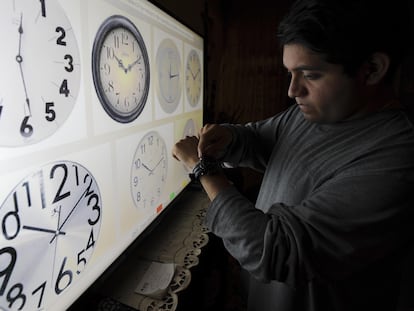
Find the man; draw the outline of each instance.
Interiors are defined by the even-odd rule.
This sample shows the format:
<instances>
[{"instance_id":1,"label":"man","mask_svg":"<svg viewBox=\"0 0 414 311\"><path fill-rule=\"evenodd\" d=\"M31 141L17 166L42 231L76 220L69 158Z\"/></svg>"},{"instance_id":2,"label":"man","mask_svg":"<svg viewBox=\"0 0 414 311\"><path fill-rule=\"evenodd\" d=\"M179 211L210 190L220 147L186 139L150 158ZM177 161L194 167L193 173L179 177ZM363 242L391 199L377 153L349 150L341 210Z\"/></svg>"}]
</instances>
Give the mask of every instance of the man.
<instances>
[{"instance_id":1,"label":"man","mask_svg":"<svg viewBox=\"0 0 414 311\"><path fill-rule=\"evenodd\" d=\"M211 232L222 238L226 248L250 275L248 302L248 310L303 311L357 311L361 310L389 311L396 310L399 291L401 261L413 240L414 206L414 129L400 106L392 83L403 55L405 27L402 6L394 1L385 5L375 1L298 0L279 26L279 38L283 48L283 63L291 77L288 95L297 102L286 111L266 120L242 125L206 125L200 131L199 137L189 137L178 142L173 149L173 156L186 164L200 181L212 202L207 212L206 223ZM246 166L265 172L261 187L255 206L242 196L219 169L218 160L236 166Z\"/></svg>"}]
</instances>

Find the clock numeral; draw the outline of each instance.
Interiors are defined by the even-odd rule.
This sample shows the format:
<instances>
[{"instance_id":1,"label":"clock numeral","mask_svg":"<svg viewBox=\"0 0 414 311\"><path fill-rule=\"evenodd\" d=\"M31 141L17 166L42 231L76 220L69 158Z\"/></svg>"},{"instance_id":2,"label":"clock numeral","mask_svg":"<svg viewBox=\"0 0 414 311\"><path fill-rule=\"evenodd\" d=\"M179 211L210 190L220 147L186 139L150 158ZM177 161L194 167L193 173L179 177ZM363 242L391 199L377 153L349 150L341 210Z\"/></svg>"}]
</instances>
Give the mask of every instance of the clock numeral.
<instances>
[{"instance_id":1,"label":"clock numeral","mask_svg":"<svg viewBox=\"0 0 414 311\"><path fill-rule=\"evenodd\" d=\"M30 193L29 182L25 182L21 185L25 188L26 192L27 200L28 207L31 207L31 198Z\"/></svg>"},{"instance_id":2,"label":"clock numeral","mask_svg":"<svg viewBox=\"0 0 414 311\"><path fill-rule=\"evenodd\" d=\"M95 193L93 193L89 198L87 204L89 207L90 205L92 200L96 201L92 207L92 210L97 212L97 216L95 220L93 220L90 218L88 219L88 223L92 226L96 224L99 221L100 217L100 206L98 205L99 201L99 198L97 194Z\"/></svg>"},{"instance_id":3,"label":"clock numeral","mask_svg":"<svg viewBox=\"0 0 414 311\"><path fill-rule=\"evenodd\" d=\"M152 146L154 142L154 136L150 135L151 136L147 136L149 137L147 138L149 146Z\"/></svg>"},{"instance_id":4,"label":"clock numeral","mask_svg":"<svg viewBox=\"0 0 414 311\"><path fill-rule=\"evenodd\" d=\"M56 33L60 33L59 37L57 38L56 43L58 45L66 46L67 44L65 40L64 40L66 36L66 33L64 28L60 26L59 26L55 28Z\"/></svg>"},{"instance_id":5,"label":"clock numeral","mask_svg":"<svg viewBox=\"0 0 414 311\"><path fill-rule=\"evenodd\" d=\"M0 295L1 297L4 293L6 289L13 270L16 262L17 256L15 249L11 247L4 247L4 248L0 250L0 258L5 257L6 255L6 259L10 259L8 264L4 269L0 271L0 278L3 278L3 280L0 287ZM6 262L3 258L0 262L4 263Z\"/></svg>"},{"instance_id":6,"label":"clock numeral","mask_svg":"<svg viewBox=\"0 0 414 311\"><path fill-rule=\"evenodd\" d=\"M1 117L3 108L4 107L0 105L0 119ZM1 101L0 103L2 103Z\"/></svg>"},{"instance_id":7,"label":"clock numeral","mask_svg":"<svg viewBox=\"0 0 414 311\"><path fill-rule=\"evenodd\" d=\"M63 260L62 265L60 269L59 274L57 278L55 286L55 290L56 294L60 294L71 284L73 279L73 275L72 271L68 270L64 270L64 267L66 263L67 258L66 256ZM63 282L66 277L67 279L66 283L64 283L64 287L62 289L61 285L60 287L62 280Z\"/></svg>"},{"instance_id":8,"label":"clock numeral","mask_svg":"<svg viewBox=\"0 0 414 311\"><path fill-rule=\"evenodd\" d=\"M87 263L87 261L85 257L83 257L83 254L89 249L95 245L95 240L93 232L93 228L92 228L90 233L86 247L86 249L82 249L78 254L77 259L78 257L78 263L77 261L78 268L76 272L78 275L82 272L85 267ZM82 268L78 267L81 265L79 264L82 264Z\"/></svg>"},{"instance_id":9,"label":"clock numeral","mask_svg":"<svg viewBox=\"0 0 414 311\"><path fill-rule=\"evenodd\" d=\"M120 46L120 40L118 35L114 35L114 46L117 50Z\"/></svg>"},{"instance_id":10,"label":"clock numeral","mask_svg":"<svg viewBox=\"0 0 414 311\"><path fill-rule=\"evenodd\" d=\"M109 60L113 60L114 58L115 52L113 48L109 46L105 46L106 48L106 58Z\"/></svg>"},{"instance_id":11,"label":"clock numeral","mask_svg":"<svg viewBox=\"0 0 414 311\"><path fill-rule=\"evenodd\" d=\"M86 258L82 257L82 255L85 251L85 249L82 249L78 254L78 270L75 272L79 275L83 270L87 263L87 262ZM83 266L82 269L79 269L79 266L82 262Z\"/></svg>"},{"instance_id":12,"label":"clock numeral","mask_svg":"<svg viewBox=\"0 0 414 311\"><path fill-rule=\"evenodd\" d=\"M41 4L41 11L42 17L46 17L46 11L45 0L39 0Z\"/></svg>"},{"instance_id":13,"label":"clock numeral","mask_svg":"<svg viewBox=\"0 0 414 311\"><path fill-rule=\"evenodd\" d=\"M67 66L64 67L67 72L72 72L74 68L73 63L73 58L70 54L66 54L64 57L64 59L68 61L68 62Z\"/></svg>"},{"instance_id":14,"label":"clock numeral","mask_svg":"<svg viewBox=\"0 0 414 311\"><path fill-rule=\"evenodd\" d=\"M11 211L5 214L5 215L2 220L2 230L3 234L6 239L7 240L11 240L15 238L18 234L20 230L21 225L20 223L20 219L18 213L18 206L17 195L15 191L13 194L14 203L15 207L15 211ZM8 220L12 222L12 225L8 226L7 225ZM8 229L10 229L10 228L15 230L13 231L11 235ZM13 221L14 219L14 223L13 225Z\"/></svg>"},{"instance_id":15,"label":"clock numeral","mask_svg":"<svg viewBox=\"0 0 414 311\"><path fill-rule=\"evenodd\" d=\"M100 70L104 73L102 74L109 75L110 75L111 69L110 65L107 63L105 63L101 68L100 66Z\"/></svg>"},{"instance_id":16,"label":"clock numeral","mask_svg":"<svg viewBox=\"0 0 414 311\"><path fill-rule=\"evenodd\" d=\"M1 264L8 260L8 265L4 269L0 271L0 277L4 278L0 288L0 296L2 296L5 292L12 273L17 259L17 254L14 248L10 247L5 247L0 250L0 259L6 255L6 260L0 260ZM23 294L23 285L20 283L16 283L8 291L5 299L9 302L8 307L11 308L16 302L20 301L20 305L18 309L19 311L25 306L26 300L26 295Z\"/></svg>"},{"instance_id":17,"label":"clock numeral","mask_svg":"<svg viewBox=\"0 0 414 311\"><path fill-rule=\"evenodd\" d=\"M62 83L60 87L59 92L60 94L64 94L66 98L67 97L68 97L70 93L69 88L68 90L68 86L67 79L64 79L62 82Z\"/></svg>"},{"instance_id":18,"label":"clock numeral","mask_svg":"<svg viewBox=\"0 0 414 311\"><path fill-rule=\"evenodd\" d=\"M106 87L105 89L105 93L114 93L115 89L114 91L114 85L112 80L110 81L108 81L107 89ZM119 102L119 99L118 100Z\"/></svg>"},{"instance_id":19,"label":"clock numeral","mask_svg":"<svg viewBox=\"0 0 414 311\"><path fill-rule=\"evenodd\" d=\"M86 249L87 250L95 245L95 241L93 233L93 229L91 229L91 231L88 241Z\"/></svg>"},{"instance_id":20,"label":"clock numeral","mask_svg":"<svg viewBox=\"0 0 414 311\"><path fill-rule=\"evenodd\" d=\"M64 193L62 193L62 190L66 182L67 178L68 170L66 165L64 164L58 164L53 166L50 172L50 179L56 178L55 177L55 171L59 168L61 168L62 169L64 174L62 178L62 180L59 187L54 199L52 203L54 204L55 203L69 196L70 196L70 191L68 191Z\"/></svg>"},{"instance_id":21,"label":"clock numeral","mask_svg":"<svg viewBox=\"0 0 414 311\"><path fill-rule=\"evenodd\" d=\"M136 201L139 202L141 201L141 192L137 192L136 197Z\"/></svg>"},{"instance_id":22,"label":"clock numeral","mask_svg":"<svg viewBox=\"0 0 414 311\"><path fill-rule=\"evenodd\" d=\"M137 187L139 183L139 179L136 175L133 179L133 186L136 187Z\"/></svg>"},{"instance_id":23,"label":"clock numeral","mask_svg":"<svg viewBox=\"0 0 414 311\"><path fill-rule=\"evenodd\" d=\"M145 154L146 152L146 144L145 143L140 146L141 154Z\"/></svg>"},{"instance_id":24,"label":"clock numeral","mask_svg":"<svg viewBox=\"0 0 414 311\"><path fill-rule=\"evenodd\" d=\"M137 169L141 168L142 163L140 159L138 158L134 161L135 169Z\"/></svg>"},{"instance_id":25,"label":"clock numeral","mask_svg":"<svg viewBox=\"0 0 414 311\"><path fill-rule=\"evenodd\" d=\"M86 174L84 178L84 183L86 183L89 178L90 180L89 184L85 192L85 197L86 197L94 193L93 191L90 191L93 181L92 177L88 174ZM88 200L88 204L89 206L89 202Z\"/></svg>"},{"instance_id":26,"label":"clock numeral","mask_svg":"<svg viewBox=\"0 0 414 311\"><path fill-rule=\"evenodd\" d=\"M18 310L21 310L24 306L26 302L26 295L23 294L23 285L20 283L18 283L11 287L7 295L7 300L10 302L8 306L9 306L10 309L14 304L17 301L21 300L21 304Z\"/></svg>"},{"instance_id":27,"label":"clock numeral","mask_svg":"<svg viewBox=\"0 0 414 311\"><path fill-rule=\"evenodd\" d=\"M50 122L54 121L56 117L56 113L54 109L53 109L55 105L54 102L46 102L45 107L45 119Z\"/></svg>"},{"instance_id":28,"label":"clock numeral","mask_svg":"<svg viewBox=\"0 0 414 311\"><path fill-rule=\"evenodd\" d=\"M37 307L40 308L42 303L44 293L46 286L47 281L46 283L46 281L44 282L37 288L32 292L32 295L35 295L40 289L41 293L40 291L40 297Z\"/></svg>"},{"instance_id":29,"label":"clock numeral","mask_svg":"<svg viewBox=\"0 0 414 311\"><path fill-rule=\"evenodd\" d=\"M20 128L20 132L23 137L30 137L33 133L33 126L28 123L30 116L26 116L23 120Z\"/></svg>"}]
</instances>

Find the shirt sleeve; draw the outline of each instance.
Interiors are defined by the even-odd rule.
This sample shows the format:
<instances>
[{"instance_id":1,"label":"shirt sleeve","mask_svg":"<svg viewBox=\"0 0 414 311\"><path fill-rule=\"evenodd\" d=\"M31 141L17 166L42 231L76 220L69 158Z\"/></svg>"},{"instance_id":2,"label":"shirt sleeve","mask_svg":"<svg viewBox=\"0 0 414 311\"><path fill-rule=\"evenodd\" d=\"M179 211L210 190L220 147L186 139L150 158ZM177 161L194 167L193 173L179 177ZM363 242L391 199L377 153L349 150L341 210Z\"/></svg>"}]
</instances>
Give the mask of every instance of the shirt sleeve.
<instances>
[{"instance_id":1,"label":"shirt sleeve","mask_svg":"<svg viewBox=\"0 0 414 311\"><path fill-rule=\"evenodd\" d=\"M343 279L376 261L391 256L412 239L411 223L413 218L412 199L410 193L414 183L391 176L362 176L334 178L317 189L305 200L295 206L287 206L281 203L274 203L266 214L257 209L234 188L229 188L221 192L213 201L207 213L206 224L213 233L222 238L227 249L254 278L267 282L276 280L294 287L316 277L334 279Z\"/></svg>"},{"instance_id":2,"label":"shirt sleeve","mask_svg":"<svg viewBox=\"0 0 414 311\"><path fill-rule=\"evenodd\" d=\"M248 123L244 125L236 124L222 124L232 131L232 142L226 151L223 160L228 166L235 167L239 166L251 168L261 172L264 172L269 158L273 149L276 144L281 131L284 129L284 125L297 115L297 110L293 107L273 117L261 121Z\"/></svg>"}]
</instances>

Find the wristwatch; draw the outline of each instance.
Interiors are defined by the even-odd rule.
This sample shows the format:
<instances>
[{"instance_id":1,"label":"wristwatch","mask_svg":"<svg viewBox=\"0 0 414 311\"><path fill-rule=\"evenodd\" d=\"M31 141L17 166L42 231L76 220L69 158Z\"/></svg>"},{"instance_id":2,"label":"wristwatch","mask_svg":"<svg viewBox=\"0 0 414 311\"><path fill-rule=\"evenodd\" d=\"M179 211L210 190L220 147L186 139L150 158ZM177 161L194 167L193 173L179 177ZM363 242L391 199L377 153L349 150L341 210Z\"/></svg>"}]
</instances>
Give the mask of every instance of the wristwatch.
<instances>
[{"instance_id":1,"label":"wristwatch","mask_svg":"<svg viewBox=\"0 0 414 311\"><path fill-rule=\"evenodd\" d=\"M222 163L216 159L215 158L203 156L199 160L199 161L195 166L192 171L189 175L191 180L194 181L199 181L200 177L206 175L215 175L219 173L221 171L222 167Z\"/></svg>"}]
</instances>

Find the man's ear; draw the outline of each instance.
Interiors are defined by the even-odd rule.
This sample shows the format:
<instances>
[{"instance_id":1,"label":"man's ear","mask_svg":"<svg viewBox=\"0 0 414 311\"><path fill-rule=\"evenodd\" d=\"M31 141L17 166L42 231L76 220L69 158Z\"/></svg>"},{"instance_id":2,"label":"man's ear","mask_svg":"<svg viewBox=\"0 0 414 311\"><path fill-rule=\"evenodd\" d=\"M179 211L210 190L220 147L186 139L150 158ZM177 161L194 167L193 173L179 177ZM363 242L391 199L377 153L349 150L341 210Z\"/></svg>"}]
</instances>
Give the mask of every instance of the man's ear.
<instances>
[{"instance_id":1,"label":"man's ear","mask_svg":"<svg viewBox=\"0 0 414 311\"><path fill-rule=\"evenodd\" d=\"M379 52L375 52L377 53L372 54L371 58L368 64L368 66L366 66L366 84L369 85L374 85L380 82L384 77L388 71L390 63L390 59L388 55L384 53Z\"/></svg>"}]
</instances>

